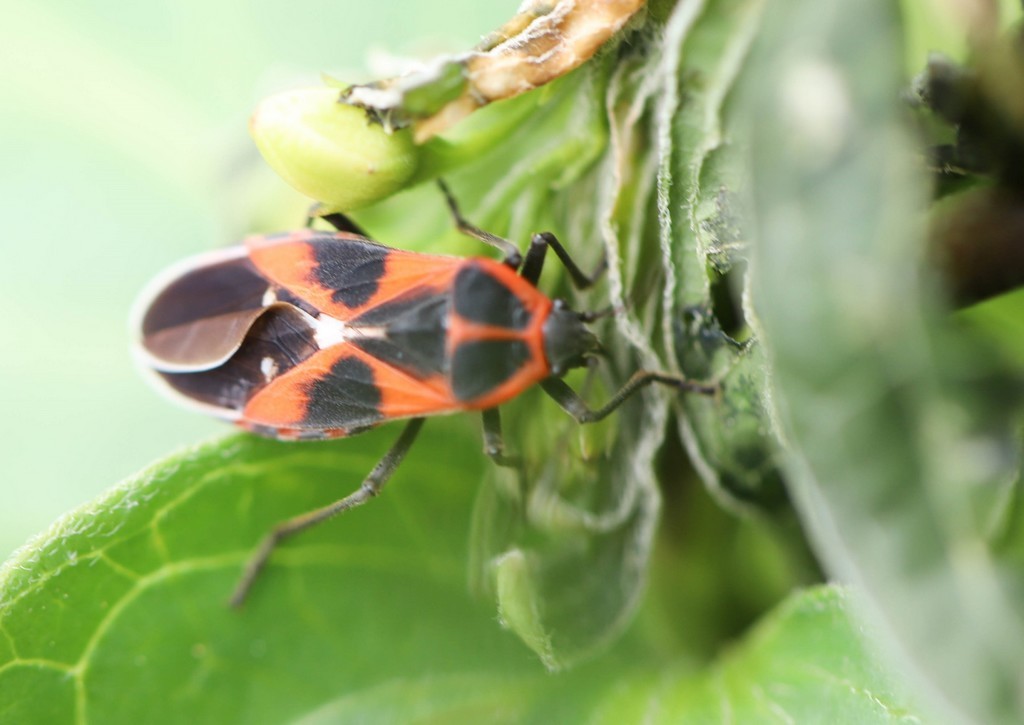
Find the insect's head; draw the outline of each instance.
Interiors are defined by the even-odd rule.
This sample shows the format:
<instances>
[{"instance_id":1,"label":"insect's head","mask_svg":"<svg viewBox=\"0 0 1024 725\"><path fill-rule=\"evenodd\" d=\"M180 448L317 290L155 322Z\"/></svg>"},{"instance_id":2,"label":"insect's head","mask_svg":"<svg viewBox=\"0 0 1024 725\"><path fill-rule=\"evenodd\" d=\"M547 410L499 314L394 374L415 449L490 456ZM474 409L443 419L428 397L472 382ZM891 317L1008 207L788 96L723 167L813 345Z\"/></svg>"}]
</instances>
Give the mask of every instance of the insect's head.
<instances>
[{"instance_id":1,"label":"insect's head","mask_svg":"<svg viewBox=\"0 0 1024 725\"><path fill-rule=\"evenodd\" d=\"M571 310L563 300L555 300L554 305L543 327L545 352L553 375L560 376L571 368L587 366L587 357L603 353L603 348L595 335L586 327L587 315Z\"/></svg>"}]
</instances>

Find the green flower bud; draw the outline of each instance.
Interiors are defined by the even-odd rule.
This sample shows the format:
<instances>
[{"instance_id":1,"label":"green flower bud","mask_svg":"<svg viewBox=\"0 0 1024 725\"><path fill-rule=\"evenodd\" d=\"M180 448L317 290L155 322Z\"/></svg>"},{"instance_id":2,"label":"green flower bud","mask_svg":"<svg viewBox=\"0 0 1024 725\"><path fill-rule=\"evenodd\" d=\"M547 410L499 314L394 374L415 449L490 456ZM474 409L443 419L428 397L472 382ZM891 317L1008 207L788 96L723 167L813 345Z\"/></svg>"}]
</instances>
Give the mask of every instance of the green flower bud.
<instances>
[{"instance_id":1,"label":"green flower bud","mask_svg":"<svg viewBox=\"0 0 1024 725\"><path fill-rule=\"evenodd\" d=\"M400 190L416 171L419 150L408 131L402 130L387 134L380 125L370 123L364 110L338 103L338 90L330 87L289 91L264 100L257 108L250 121L250 133L267 163L295 189L325 205L329 210L348 211L373 203Z\"/></svg>"}]
</instances>

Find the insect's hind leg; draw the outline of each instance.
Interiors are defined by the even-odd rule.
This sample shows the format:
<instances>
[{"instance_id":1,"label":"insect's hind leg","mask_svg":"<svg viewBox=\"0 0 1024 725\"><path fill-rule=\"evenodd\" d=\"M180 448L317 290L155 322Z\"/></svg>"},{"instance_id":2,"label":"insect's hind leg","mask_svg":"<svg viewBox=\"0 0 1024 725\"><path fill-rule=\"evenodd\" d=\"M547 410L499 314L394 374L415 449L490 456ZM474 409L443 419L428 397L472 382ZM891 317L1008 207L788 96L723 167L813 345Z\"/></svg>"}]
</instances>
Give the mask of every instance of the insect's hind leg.
<instances>
[{"instance_id":1,"label":"insect's hind leg","mask_svg":"<svg viewBox=\"0 0 1024 725\"><path fill-rule=\"evenodd\" d=\"M508 240L481 229L472 224L463 217L456 201L450 190L443 180L438 179L437 183L443 193L458 230L463 233L498 249L504 254L504 264L517 270L522 262L522 256L517 246Z\"/></svg>"},{"instance_id":2,"label":"insect's hind leg","mask_svg":"<svg viewBox=\"0 0 1024 725\"><path fill-rule=\"evenodd\" d=\"M409 421L398 439L362 483L359 489L342 499L323 507L292 518L277 525L265 536L255 554L250 558L229 601L231 607L238 608L243 604L259 575L265 567L274 549L284 540L347 510L363 504L370 499L378 495L404 457L415 440L424 422L424 418L414 418Z\"/></svg>"},{"instance_id":3,"label":"insect's hind leg","mask_svg":"<svg viewBox=\"0 0 1024 725\"><path fill-rule=\"evenodd\" d=\"M676 388L682 391L714 396L719 390L718 386L701 383L665 373L644 371L636 372L611 398L605 405L597 409L591 409L580 396L561 379L552 377L540 382L541 387L551 398L580 424L594 423L606 417L640 389L652 383L657 383Z\"/></svg>"}]
</instances>

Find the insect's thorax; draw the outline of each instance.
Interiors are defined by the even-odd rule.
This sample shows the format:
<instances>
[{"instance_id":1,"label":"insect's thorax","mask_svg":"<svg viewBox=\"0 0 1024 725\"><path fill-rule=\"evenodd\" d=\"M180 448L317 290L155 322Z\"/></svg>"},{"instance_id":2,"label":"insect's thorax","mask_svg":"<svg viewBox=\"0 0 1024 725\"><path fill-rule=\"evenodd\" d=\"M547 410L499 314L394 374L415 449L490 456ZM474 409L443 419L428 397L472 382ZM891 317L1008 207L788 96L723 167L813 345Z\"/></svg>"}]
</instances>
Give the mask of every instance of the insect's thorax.
<instances>
[{"instance_id":1,"label":"insect's thorax","mask_svg":"<svg viewBox=\"0 0 1024 725\"><path fill-rule=\"evenodd\" d=\"M551 301L504 265L487 259L469 259L456 273L451 285L442 290L427 288L412 290L350 322L345 337L363 351L420 381L444 388L459 407L474 408L492 407L512 397L524 388L546 377L550 372L543 350L542 327L551 307Z\"/></svg>"}]
</instances>

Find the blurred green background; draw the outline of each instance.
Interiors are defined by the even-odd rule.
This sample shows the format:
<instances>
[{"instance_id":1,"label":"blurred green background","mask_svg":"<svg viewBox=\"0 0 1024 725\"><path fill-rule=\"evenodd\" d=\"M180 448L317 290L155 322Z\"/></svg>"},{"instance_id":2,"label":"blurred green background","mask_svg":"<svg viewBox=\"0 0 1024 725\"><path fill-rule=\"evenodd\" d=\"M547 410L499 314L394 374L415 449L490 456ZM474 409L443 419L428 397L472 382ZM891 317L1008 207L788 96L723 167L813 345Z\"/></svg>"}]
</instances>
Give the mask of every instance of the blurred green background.
<instances>
[{"instance_id":1,"label":"blurred green background","mask_svg":"<svg viewBox=\"0 0 1024 725\"><path fill-rule=\"evenodd\" d=\"M257 154L246 130L248 115L261 98L287 88L319 84L321 71L349 81L377 76L369 60L376 53L426 57L435 52L465 50L515 12L518 0L450 0L442 5L402 1L167 0L139 3L126 0L8 0L0 33L0 195L3 206L0 298L5 309L0 360L0 559L65 512L171 450L228 430L225 425L173 407L149 389L134 369L129 352L128 313L136 293L160 268L186 255L229 243L255 229L299 223L306 202L271 173Z\"/></svg>"}]
</instances>

